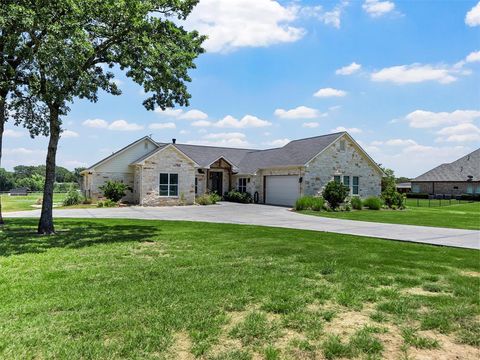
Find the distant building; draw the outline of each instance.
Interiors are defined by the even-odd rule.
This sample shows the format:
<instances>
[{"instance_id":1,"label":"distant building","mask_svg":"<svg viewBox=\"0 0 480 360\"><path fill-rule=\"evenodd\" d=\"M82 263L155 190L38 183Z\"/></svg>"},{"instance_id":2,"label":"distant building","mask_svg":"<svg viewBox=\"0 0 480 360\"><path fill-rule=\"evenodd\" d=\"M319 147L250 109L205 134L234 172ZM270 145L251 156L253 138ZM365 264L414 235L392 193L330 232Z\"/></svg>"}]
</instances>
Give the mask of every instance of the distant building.
<instances>
[{"instance_id":1,"label":"distant building","mask_svg":"<svg viewBox=\"0 0 480 360\"><path fill-rule=\"evenodd\" d=\"M10 196L27 196L28 194L29 189L25 187L21 187L23 188L18 188L10 190Z\"/></svg>"},{"instance_id":2,"label":"distant building","mask_svg":"<svg viewBox=\"0 0 480 360\"><path fill-rule=\"evenodd\" d=\"M403 182L405 183L400 183L396 184L396 188L398 192L403 193L410 193L411 191L411 182Z\"/></svg>"},{"instance_id":3,"label":"distant building","mask_svg":"<svg viewBox=\"0 0 480 360\"><path fill-rule=\"evenodd\" d=\"M480 148L451 163L442 164L412 180L411 187L413 193L442 194L456 195L467 194L480 194Z\"/></svg>"}]
</instances>

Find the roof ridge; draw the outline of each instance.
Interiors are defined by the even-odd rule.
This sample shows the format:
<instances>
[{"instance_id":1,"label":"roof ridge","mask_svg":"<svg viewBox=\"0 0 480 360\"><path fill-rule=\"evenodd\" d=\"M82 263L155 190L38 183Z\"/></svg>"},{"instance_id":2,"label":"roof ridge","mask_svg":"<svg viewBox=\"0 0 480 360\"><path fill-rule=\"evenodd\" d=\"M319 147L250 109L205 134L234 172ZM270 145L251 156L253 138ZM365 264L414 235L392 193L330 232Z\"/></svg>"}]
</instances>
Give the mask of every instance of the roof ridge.
<instances>
[{"instance_id":1,"label":"roof ridge","mask_svg":"<svg viewBox=\"0 0 480 360\"><path fill-rule=\"evenodd\" d=\"M288 143L286 145L290 143L300 141L323 137L335 135L349 133L346 131L342 131L338 132L332 133L320 135L304 138L292 140Z\"/></svg>"}]
</instances>

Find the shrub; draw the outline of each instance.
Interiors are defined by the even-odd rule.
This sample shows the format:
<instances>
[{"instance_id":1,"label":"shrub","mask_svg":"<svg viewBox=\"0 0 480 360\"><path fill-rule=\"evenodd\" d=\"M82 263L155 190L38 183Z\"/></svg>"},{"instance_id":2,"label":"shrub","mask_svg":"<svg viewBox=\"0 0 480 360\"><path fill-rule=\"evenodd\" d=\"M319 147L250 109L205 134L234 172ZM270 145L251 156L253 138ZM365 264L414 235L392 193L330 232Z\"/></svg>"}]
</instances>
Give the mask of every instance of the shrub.
<instances>
[{"instance_id":1,"label":"shrub","mask_svg":"<svg viewBox=\"0 0 480 360\"><path fill-rule=\"evenodd\" d=\"M294 209L298 211L305 210L321 211L323 209L325 201L322 197L306 196L304 196L297 199Z\"/></svg>"},{"instance_id":2,"label":"shrub","mask_svg":"<svg viewBox=\"0 0 480 360\"><path fill-rule=\"evenodd\" d=\"M233 191L229 191L231 192L226 192L224 195L224 200L227 201L241 203L251 203L252 201L252 197L250 193L246 192L242 193L243 192Z\"/></svg>"},{"instance_id":3,"label":"shrub","mask_svg":"<svg viewBox=\"0 0 480 360\"><path fill-rule=\"evenodd\" d=\"M382 206L382 201L379 197L371 196L373 197L369 197L363 201L363 205L371 210L380 210L380 209Z\"/></svg>"},{"instance_id":4,"label":"shrub","mask_svg":"<svg viewBox=\"0 0 480 360\"><path fill-rule=\"evenodd\" d=\"M220 201L222 200L222 198L219 194L215 193L212 193L209 195L211 200L213 204L215 204Z\"/></svg>"},{"instance_id":5,"label":"shrub","mask_svg":"<svg viewBox=\"0 0 480 360\"><path fill-rule=\"evenodd\" d=\"M349 191L348 187L340 183L334 181L330 181L325 187L322 193L323 198L325 199L333 210L337 209L340 204L343 203L348 195Z\"/></svg>"},{"instance_id":6,"label":"shrub","mask_svg":"<svg viewBox=\"0 0 480 360\"><path fill-rule=\"evenodd\" d=\"M360 197L354 196L351 200L351 205L353 209L358 210L362 210L363 205Z\"/></svg>"},{"instance_id":7,"label":"shrub","mask_svg":"<svg viewBox=\"0 0 480 360\"><path fill-rule=\"evenodd\" d=\"M82 204L89 205L93 203L93 200L90 198L84 197L82 201Z\"/></svg>"},{"instance_id":8,"label":"shrub","mask_svg":"<svg viewBox=\"0 0 480 360\"><path fill-rule=\"evenodd\" d=\"M206 194L199 196L196 199L196 203L200 205L211 205L213 204L211 199L210 195Z\"/></svg>"},{"instance_id":9,"label":"shrub","mask_svg":"<svg viewBox=\"0 0 480 360\"><path fill-rule=\"evenodd\" d=\"M117 202L121 200L126 194L126 191L131 189L129 186L121 182L117 181L111 181L109 180L103 185L99 187L103 192L105 197L110 200L116 203Z\"/></svg>"},{"instance_id":10,"label":"shrub","mask_svg":"<svg viewBox=\"0 0 480 360\"><path fill-rule=\"evenodd\" d=\"M386 206L392 209L404 209L405 207L405 198L403 194L401 194L397 191L395 187L388 186L384 191L383 191L381 196Z\"/></svg>"},{"instance_id":11,"label":"shrub","mask_svg":"<svg viewBox=\"0 0 480 360\"><path fill-rule=\"evenodd\" d=\"M97 203L97 207L101 208L104 207L115 207L117 206L117 202L113 201L109 199L107 199L103 201L100 201Z\"/></svg>"},{"instance_id":12,"label":"shrub","mask_svg":"<svg viewBox=\"0 0 480 360\"><path fill-rule=\"evenodd\" d=\"M75 186L71 186L64 199L62 205L65 206L71 206L80 204L81 200L81 198L80 193L73 187Z\"/></svg>"}]
</instances>

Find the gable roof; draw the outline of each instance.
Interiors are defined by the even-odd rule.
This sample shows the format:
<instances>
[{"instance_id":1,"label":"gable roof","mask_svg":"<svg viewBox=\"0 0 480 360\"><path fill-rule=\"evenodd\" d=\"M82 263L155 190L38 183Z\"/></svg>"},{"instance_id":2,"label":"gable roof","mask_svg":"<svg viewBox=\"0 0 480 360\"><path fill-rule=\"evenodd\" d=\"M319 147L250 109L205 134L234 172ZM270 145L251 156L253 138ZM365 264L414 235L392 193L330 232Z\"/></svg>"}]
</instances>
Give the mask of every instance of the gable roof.
<instances>
[{"instance_id":1,"label":"gable roof","mask_svg":"<svg viewBox=\"0 0 480 360\"><path fill-rule=\"evenodd\" d=\"M480 148L451 163L442 164L412 180L421 182L424 181L468 181L470 175L473 181L480 181Z\"/></svg>"},{"instance_id":2,"label":"gable roof","mask_svg":"<svg viewBox=\"0 0 480 360\"><path fill-rule=\"evenodd\" d=\"M147 154L138 159L129 165L137 165L141 164L146 160L156 154L168 148L173 148L178 152L184 156L184 157L193 162L195 166L199 166L199 165L196 161L179 149L176 145L172 144L167 144L157 143L158 147L158 148Z\"/></svg>"}]
</instances>

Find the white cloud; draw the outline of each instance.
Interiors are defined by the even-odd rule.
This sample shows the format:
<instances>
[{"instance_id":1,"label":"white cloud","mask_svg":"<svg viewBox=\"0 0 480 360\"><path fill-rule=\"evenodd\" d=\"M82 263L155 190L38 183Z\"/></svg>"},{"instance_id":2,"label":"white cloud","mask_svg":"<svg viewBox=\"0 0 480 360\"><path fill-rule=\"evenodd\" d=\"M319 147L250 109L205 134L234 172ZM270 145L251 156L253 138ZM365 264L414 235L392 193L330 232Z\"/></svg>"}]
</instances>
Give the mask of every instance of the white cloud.
<instances>
[{"instance_id":1,"label":"white cloud","mask_svg":"<svg viewBox=\"0 0 480 360\"><path fill-rule=\"evenodd\" d=\"M472 123L464 123L453 126L444 128L438 131L437 130L437 135L441 135L435 140L438 142L461 142L459 143L468 142L480 142L480 128Z\"/></svg>"},{"instance_id":2,"label":"white cloud","mask_svg":"<svg viewBox=\"0 0 480 360\"><path fill-rule=\"evenodd\" d=\"M282 138L284 139L276 139L272 141L266 142L263 144L273 147L282 147L284 146L291 141L291 140L287 138Z\"/></svg>"},{"instance_id":3,"label":"white cloud","mask_svg":"<svg viewBox=\"0 0 480 360\"><path fill-rule=\"evenodd\" d=\"M341 18L344 8L349 4L348 0L343 0L338 3L335 7L328 11L325 11L321 5L312 6L308 6L298 7L299 15L305 17L312 17L316 18L322 22L326 25L332 26L336 28L340 28L341 24Z\"/></svg>"},{"instance_id":4,"label":"white cloud","mask_svg":"<svg viewBox=\"0 0 480 360\"><path fill-rule=\"evenodd\" d=\"M319 89L314 95L316 97L324 98L325 97L342 97L346 95L348 93L345 91L332 88L321 88L323 89Z\"/></svg>"},{"instance_id":5,"label":"white cloud","mask_svg":"<svg viewBox=\"0 0 480 360\"><path fill-rule=\"evenodd\" d=\"M237 132L229 132L225 133L210 133L203 136L202 139L189 141L188 144L211 146L234 147L239 148L251 147L251 144L247 140L245 134Z\"/></svg>"},{"instance_id":6,"label":"white cloud","mask_svg":"<svg viewBox=\"0 0 480 360\"><path fill-rule=\"evenodd\" d=\"M316 109L311 108L304 106L299 106L299 107L292 109L288 110L282 109L276 109L274 113L277 117L284 119L311 119L319 117L322 114Z\"/></svg>"},{"instance_id":7,"label":"white cloud","mask_svg":"<svg viewBox=\"0 0 480 360\"><path fill-rule=\"evenodd\" d=\"M395 5L396 4L391 1L368 0L365 0L364 5L363 3L362 7L370 16L375 17L379 17L384 15L394 10L395 9Z\"/></svg>"},{"instance_id":8,"label":"white cloud","mask_svg":"<svg viewBox=\"0 0 480 360\"><path fill-rule=\"evenodd\" d=\"M417 144L414 140L410 139L390 139L386 141L385 140L384 144L390 146L397 146L401 147L408 146L417 145Z\"/></svg>"},{"instance_id":9,"label":"white cloud","mask_svg":"<svg viewBox=\"0 0 480 360\"><path fill-rule=\"evenodd\" d=\"M302 127L307 128L315 128L319 127L320 124L317 122L307 122L302 124Z\"/></svg>"},{"instance_id":10,"label":"white cloud","mask_svg":"<svg viewBox=\"0 0 480 360\"><path fill-rule=\"evenodd\" d=\"M69 130L65 130L61 133L61 137L64 138L72 138L79 137L79 134L77 132Z\"/></svg>"},{"instance_id":11,"label":"white cloud","mask_svg":"<svg viewBox=\"0 0 480 360\"><path fill-rule=\"evenodd\" d=\"M335 73L338 75L350 75L360 70L362 66L361 65L356 63L357 62L352 62L351 64L338 69L337 69Z\"/></svg>"},{"instance_id":12,"label":"white cloud","mask_svg":"<svg viewBox=\"0 0 480 360\"><path fill-rule=\"evenodd\" d=\"M175 118L182 120L204 120L208 118L208 114L202 111L195 109L189 110L185 112L184 110L180 109L167 109L163 110L159 108L158 107L155 111L155 112L162 116L166 117Z\"/></svg>"},{"instance_id":13,"label":"white cloud","mask_svg":"<svg viewBox=\"0 0 480 360\"><path fill-rule=\"evenodd\" d=\"M480 51L474 51L476 52L472 52L466 57L465 61L469 63L474 62L480 62Z\"/></svg>"},{"instance_id":14,"label":"white cloud","mask_svg":"<svg viewBox=\"0 0 480 360\"><path fill-rule=\"evenodd\" d=\"M348 128L341 126L340 126L331 130L331 132L343 132L345 131L351 134L358 134L363 132L361 129L353 127L352 128Z\"/></svg>"},{"instance_id":15,"label":"white cloud","mask_svg":"<svg viewBox=\"0 0 480 360\"><path fill-rule=\"evenodd\" d=\"M137 123L128 123L127 121L123 120L116 120L111 123L108 127L109 130L120 131L134 131L143 130L144 126L136 124Z\"/></svg>"},{"instance_id":16,"label":"white cloud","mask_svg":"<svg viewBox=\"0 0 480 360\"><path fill-rule=\"evenodd\" d=\"M476 26L480 26L480 2L478 2L471 10L467 12L465 19L465 23L469 26L473 27Z\"/></svg>"},{"instance_id":17,"label":"white cloud","mask_svg":"<svg viewBox=\"0 0 480 360\"><path fill-rule=\"evenodd\" d=\"M170 129L174 129L176 128L176 124L172 122L168 122L164 123L153 123L149 125L149 129L155 130Z\"/></svg>"},{"instance_id":18,"label":"white cloud","mask_svg":"<svg viewBox=\"0 0 480 360\"><path fill-rule=\"evenodd\" d=\"M415 128L430 128L448 125L453 125L472 122L476 119L480 118L480 111L476 110L456 110L452 112L434 112L422 110L415 110L404 117L409 122L409 126Z\"/></svg>"},{"instance_id":19,"label":"white cloud","mask_svg":"<svg viewBox=\"0 0 480 360\"><path fill-rule=\"evenodd\" d=\"M198 127L208 127L212 125L212 122L205 120L199 120L191 123L191 126Z\"/></svg>"},{"instance_id":20,"label":"white cloud","mask_svg":"<svg viewBox=\"0 0 480 360\"><path fill-rule=\"evenodd\" d=\"M371 74L371 80L379 82L392 82L397 84L418 83L429 81L435 81L442 84L448 84L457 80L456 73L458 72L453 68L442 65L435 66L433 65L426 65L415 63L416 64L394 66L382 69Z\"/></svg>"},{"instance_id":21,"label":"white cloud","mask_svg":"<svg viewBox=\"0 0 480 360\"><path fill-rule=\"evenodd\" d=\"M256 128L270 126L271 124L270 122L263 120L251 115L246 115L240 120L237 119L230 115L229 115L220 120L212 125L216 127L223 128Z\"/></svg>"},{"instance_id":22,"label":"white cloud","mask_svg":"<svg viewBox=\"0 0 480 360\"><path fill-rule=\"evenodd\" d=\"M209 37L203 44L208 52L219 52L223 53L235 50L242 47L265 47L273 44L295 42L305 35L305 29L291 25L298 17L299 8L295 6L282 6L279 2L271 0L202 0L194 9L186 21L186 28L195 29Z\"/></svg>"},{"instance_id":23,"label":"white cloud","mask_svg":"<svg viewBox=\"0 0 480 360\"><path fill-rule=\"evenodd\" d=\"M10 129L5 129L3 135L3 136L7 137L16 138L23 137L25 133L21 131L18 131Z\"/></svg>"},{"instance_id":24,"label":"white cloud","mask_svg":"<svg viewBox=\"0 0 480 360\"><path fill-rule=\"evenodd\" d=\"M86 119L82 124L87 127L94 128L107 128L108 126L108 122L102 119Z\"/></svg>"}]
</instances>

